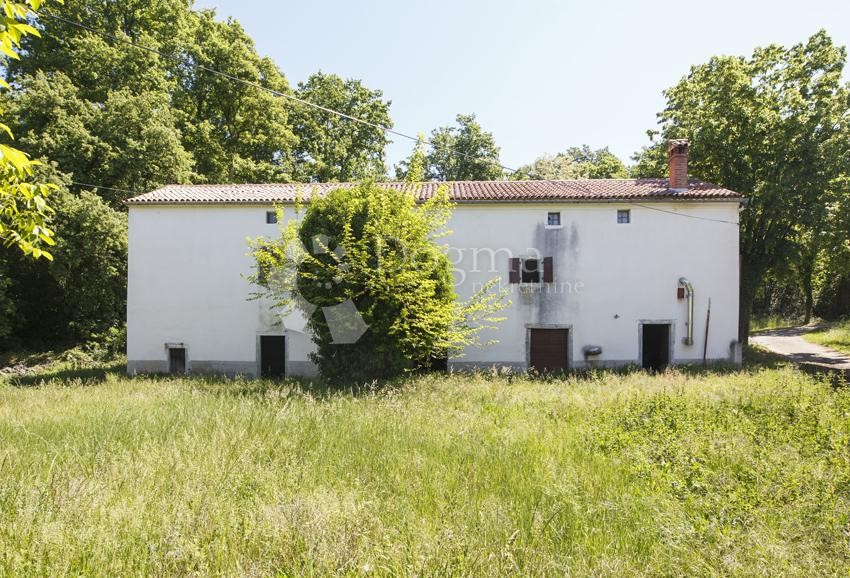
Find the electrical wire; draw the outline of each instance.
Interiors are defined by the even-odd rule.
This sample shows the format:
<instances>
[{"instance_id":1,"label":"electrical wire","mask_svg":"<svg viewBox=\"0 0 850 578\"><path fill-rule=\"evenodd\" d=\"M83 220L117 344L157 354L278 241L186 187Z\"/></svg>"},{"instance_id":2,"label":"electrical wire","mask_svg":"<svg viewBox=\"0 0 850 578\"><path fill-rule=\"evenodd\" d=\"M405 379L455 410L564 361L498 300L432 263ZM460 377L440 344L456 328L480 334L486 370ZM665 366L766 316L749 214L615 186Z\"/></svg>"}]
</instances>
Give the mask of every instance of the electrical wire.
<instances>
[{"instance_id":1,"label":"electrical wire","mask_svg":"<svg viewBox=\"0 0 850 578\"><path fill-rule=\"evenodd\" d=\"M687 214L654 207L631 201L626 201L628 204L651 210L688 218L734 225L739 226L740 222L728 221L726 220ZM699 198L694 200L699 201Z\"/></svg>"},{"instance_id":2,"label":"electrical wire","mask_svg":"<svg viewBox=\"0 0 850 578\"><path fill-rule=\"evenodd\" d=\"M413 141L419 143L419 137L410 135L383 125L352 116L346 113L302 99L290 94L267 87L259 83L241 78L197 62L187 62L185 58L175 54L169 54L148 46L142 45L129 38L123 38L110 33L99 30L91 26L53 14L45 11L43 15L47 17L81 29L113 41L128 44L136 48L161 57L167 59L190 65L205 72L223 77L235 82L261 90L266 91L275 96L287 99L324 112L383 131L385 133ZM449 150L452 154L473 160L489 162L510 173L516 173L517 169L510 168L492 159L483 158L456 150ZM429 139L428 144L433 144Z\"/></svg>"},{"instance_id":3,"label":"electrical wire","mask_svg":"<svg viewBox=\"0 0 850 578\"><path fill-rule=\"evenodd\" d=\"M290 100L323 112L335 115L347 120L359 123L392 135L416 142L420 141L419 137L413 136L380 124L352 116L343 112L332 109L262 85L256 82L243 79L233 75L193 61L191 65L200 70L247 86L266 91L275 96ZM42 15L89 32L115 42L120 42L155 55L182 63L186 63L185 59L178 55L166 53L148 46L142 45L129 38L117 36L97 29L91 26L50 13L45 11ZM647 209L682 217L728 224L739 226L738 222L686 214L650 206L630 201L624 203ZM490 162L510 173L515 173L518 169L512 169L493 160L483 158L456 150L449 150L451 154L474 160L482 160ZM124 189L77 182L71 182L77 186L108 190L134 195L139 193Z\"/></svg>"},{"instance_id":4,"label":"electrical wire","mask_svg":"<svg viewBox=\"0 0 850 578\"><path fill-rule=\"evenodd\" d=\"M125 189L92 184L73 181L70 181L70 184L82 187L85 187L95 189L101 189L114 191L123 193L131 195L137 195L142 194L138 192Z\"/></svg>"}]
</instances>

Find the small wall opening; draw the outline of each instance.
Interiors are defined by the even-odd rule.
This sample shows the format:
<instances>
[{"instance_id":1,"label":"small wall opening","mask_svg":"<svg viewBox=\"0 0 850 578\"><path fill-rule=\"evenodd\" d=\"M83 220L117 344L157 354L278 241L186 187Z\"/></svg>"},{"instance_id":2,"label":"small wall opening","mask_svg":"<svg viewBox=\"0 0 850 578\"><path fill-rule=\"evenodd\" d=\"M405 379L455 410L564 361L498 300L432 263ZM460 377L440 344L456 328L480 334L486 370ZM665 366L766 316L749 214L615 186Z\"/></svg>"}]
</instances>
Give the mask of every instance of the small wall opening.
<instances>
[{"instance_id":1,"label":"small wall opening","mask_svg":"<svg viewBox=\"0 0 850 578\"><path fill-rule=\"evenodd\" d=\"M670 363L671 325L666 323L643 323L641 327L641 364L642 368L654 371L660 371L667 367Z\"/></svg>"},{"instance_id":2,"label":"small wall opening","mask_svg":"<svg viewBox=\"0 0 850 578\"><path fill-rule=\"evenodd\" d=\"M431 372L448 372L448 353L440 353L432 357L429 364L428 369Z\"/></svg>"},{"instance_id":3,"label":"small wall opening","mask_svg":"<svg viewBox=\"0 0 850 578\"><path fill-rule=\"evenodd\" d=\"M274 336L260 336L260 377L273 378L285 377L285 336L279 335Z\"/></svg>"},{"instance_id":4,"label":"small wall opening","mask_svg":"<svg viewBox=\"0 0 850 578\"><path fill-rule=\"evenodd\" d=\"M168 372L174 374L185 374L187 369L186 358L186 347L168 347Z\"/></svg>"}]
</instances>

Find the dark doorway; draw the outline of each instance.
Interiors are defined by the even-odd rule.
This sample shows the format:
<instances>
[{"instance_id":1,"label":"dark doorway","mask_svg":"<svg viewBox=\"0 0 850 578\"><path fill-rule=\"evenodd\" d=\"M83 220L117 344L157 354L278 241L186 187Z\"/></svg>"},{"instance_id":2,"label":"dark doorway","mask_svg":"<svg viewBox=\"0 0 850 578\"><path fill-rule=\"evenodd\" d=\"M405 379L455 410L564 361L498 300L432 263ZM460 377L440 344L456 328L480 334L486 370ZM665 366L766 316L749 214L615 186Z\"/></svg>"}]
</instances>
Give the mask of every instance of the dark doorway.
<instances>
[{"instance_id":1,"label":"dark doorway","mask_svg":"<svg viewBox=\"0 0 850 578\"><path fill-rule=\"evenodd\" d=\"M186 349L182 347L168 347L168 369L169 373L180 374L186 373Z\"/></svg>"},{"instance_id":2,"label":"dark doorway","mask_svg":"<svg viewBox=\"0 0 850 578\"><path fill-rule=\"evenodd\" d=\"M530 328L530 366L540 372L554 371L564 371L568 368L569 346L569 329L543 328Z\"/></svg>"},{"instance_id":3,"label":"dark doorway","mask_svg":"<svg viewBox=\"0 0 850 578\"><path fill-rule=\"evenodd\" d=\"M642 325L641 347L642 355L641 363L642 368L654 371L662 370L668 366L670 362L670 324L648 324L646 323Z\"/></svg>"},{"instance_id":4,"label":"dark doorway","mask_svg":"<svg viewBox=\"0 0 850 578\"><path fill-rule=\"evenodd\" d=\"M448 372L448 354L443 354L438 354L431 358L430 363L428 369L432 372Z\"/></svg>"},{"instance_id":5,"label":"dark doorway","mask_svg":"<svg viewBox=\"0 0 850 578\"><path fill-rule=\"evenodd\" d=\"M285 336L260 336L260 371L262 377L275 378L285 376Z\"/></svg>"}]
</instances>

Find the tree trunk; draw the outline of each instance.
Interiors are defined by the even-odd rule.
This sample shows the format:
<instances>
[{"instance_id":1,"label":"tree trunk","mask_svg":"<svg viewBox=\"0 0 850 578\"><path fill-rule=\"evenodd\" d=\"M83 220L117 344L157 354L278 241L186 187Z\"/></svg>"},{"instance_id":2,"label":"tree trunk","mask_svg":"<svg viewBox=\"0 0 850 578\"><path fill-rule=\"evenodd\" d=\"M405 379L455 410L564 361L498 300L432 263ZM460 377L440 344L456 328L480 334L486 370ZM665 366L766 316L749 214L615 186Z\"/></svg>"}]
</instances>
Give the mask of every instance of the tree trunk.
<instances>
[{"instance_id":1,"label":"tree trunk","mask_svg":"<svg viewBox=\"0 0 850 578\"><path fill-rule=\"evenodd\" d=\"M804 324L810 323L813 315L814 298L813 295L813 280L816 256L816 252L809 251L801 257L799 269L800 279L804 295Z\"/></svg>"},{"instance_id":2,"label":"tree trunk","mask_svg":"<svg viewBox=\"0 0 850 578\"><path fill-rule=\"evenodd\" d=\"M738 338L740 343L744 347L748 346L748 342L750 327L750 319L752 308L753 294L747 296L742 285L740 294L739 313L739 333Z\"/></svg>"},{"instance_id":3,"label":"tree trunk","mask_svg":"<svg viewBox=\"0 0 850 578\"><path fill-rule=\"evenodd\" d=\"M761 270L757 267L749 265L742 259L741 268L739 296L739 330L738 339L743 348L747 346L749 337L752 308L756 290L761 280Z\"/></svg>"},{"instance_id":4,"label":"tree trunk","mask_svg":"<svg viewBox=\"0 0 850 578\"><path fill-rule=\"evenodd\" d=\"M813 285L811 275L804 276L803 282L805 298L805 305L804 324L808 325L811 321L813 316Z\"/></svg>"}]
</instances>

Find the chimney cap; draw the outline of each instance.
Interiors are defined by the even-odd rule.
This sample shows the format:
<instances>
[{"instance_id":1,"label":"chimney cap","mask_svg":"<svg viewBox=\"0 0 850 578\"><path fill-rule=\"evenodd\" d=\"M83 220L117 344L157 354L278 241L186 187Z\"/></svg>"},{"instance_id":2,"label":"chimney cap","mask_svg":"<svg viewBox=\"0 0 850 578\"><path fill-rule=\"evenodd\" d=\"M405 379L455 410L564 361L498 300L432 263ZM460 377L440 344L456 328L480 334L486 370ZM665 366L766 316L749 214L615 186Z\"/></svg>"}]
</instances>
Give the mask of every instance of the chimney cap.
<instances>
[{"instance_id":1,"label":"chimney cap","mask_svg":"<svg viewBox=\"0 0 850 578\"><path fill-rule=\"evenodd\" d=\"M688 139L671 139L668 143L668 153L683 153L687 151L689 144Z\"/></svg>"}]
</instances>

